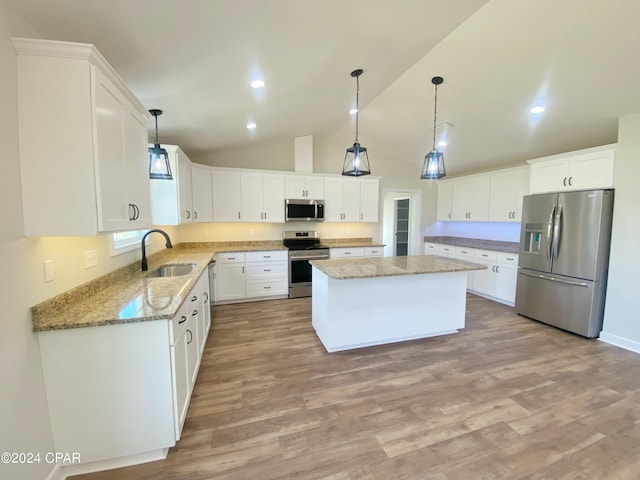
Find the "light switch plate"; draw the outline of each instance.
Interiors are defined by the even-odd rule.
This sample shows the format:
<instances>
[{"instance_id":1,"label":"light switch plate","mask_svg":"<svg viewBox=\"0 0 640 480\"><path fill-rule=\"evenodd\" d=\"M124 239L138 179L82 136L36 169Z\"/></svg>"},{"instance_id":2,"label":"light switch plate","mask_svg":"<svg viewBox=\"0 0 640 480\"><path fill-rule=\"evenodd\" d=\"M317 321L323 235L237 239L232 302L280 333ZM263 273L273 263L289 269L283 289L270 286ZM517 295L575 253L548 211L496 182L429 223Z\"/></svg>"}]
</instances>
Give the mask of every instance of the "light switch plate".
<instances>
[{"instance_id":1,"label":"light switch plate","mask_svg":"<svg viewBox=\"0 0 640 480\"><path fill-rule=\"evenodd\" d=\"M98 264L97 251L95 250L89 250L91 251L86 251L84 252L85 260L85 269L90 268L95 266Z\"/></svg>"},{"instance_id":2,"label":"light switch plate","mask_svg":"<svg viewBox=\"0 0 640 480\"><path fill-rule=\"evenodd\" d=\"M43 262L44 276L45 283L46 282L50 282L54 280L55 279L54 264L53 260L48 260Z\"/></svg>"}]
</instances>

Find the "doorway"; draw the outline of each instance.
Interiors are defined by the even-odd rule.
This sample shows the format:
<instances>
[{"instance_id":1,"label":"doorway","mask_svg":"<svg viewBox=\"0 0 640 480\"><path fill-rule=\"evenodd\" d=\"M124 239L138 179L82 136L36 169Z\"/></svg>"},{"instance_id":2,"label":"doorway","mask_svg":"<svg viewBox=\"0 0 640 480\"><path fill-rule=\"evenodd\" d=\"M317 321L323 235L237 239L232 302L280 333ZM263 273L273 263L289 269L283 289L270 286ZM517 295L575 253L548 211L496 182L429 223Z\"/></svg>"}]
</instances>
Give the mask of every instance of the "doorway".
<instances>
[{"instance_id":1,"label":"doorway","mask_svg":"<svg viewBox=\"0 0 640 480\"><path fill-rule=\"evenodd\" d=\"M391 256L420 255L422 251L420 237L421 226L420 222L421 216L422 192L418 190L407 190L383 190L383 197L382 237L384 245L384 256Z\"/></svg>"},{"instance_id":2,"label":"doorway","mask_svg":"<svg viewBox=\"0 0 640 480\"><path fill-rule=\"evenodd\" d=\"M394 234L395 238L394 247L394 256L408 256L409 230L409 222L410 198L395 199L395 230Z\"/></svg>"}]
</instances>

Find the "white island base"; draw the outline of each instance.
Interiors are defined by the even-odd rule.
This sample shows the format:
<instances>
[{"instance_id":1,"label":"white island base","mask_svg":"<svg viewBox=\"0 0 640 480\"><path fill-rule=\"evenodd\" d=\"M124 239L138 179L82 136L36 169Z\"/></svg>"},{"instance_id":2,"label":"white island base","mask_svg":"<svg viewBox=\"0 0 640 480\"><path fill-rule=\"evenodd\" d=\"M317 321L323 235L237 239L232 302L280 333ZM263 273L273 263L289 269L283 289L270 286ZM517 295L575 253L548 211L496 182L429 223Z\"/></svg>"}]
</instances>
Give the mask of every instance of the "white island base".
<instances>
[{"instance_id":1,"label":"white island base","mask_svg":"<svg viewBox=\"0 0 640 480\"><path fill-rule=\"evenodd\" d=\"M312 325L327 351L331 352L455 333L465 325L467 271L345 279L331 278L314 266L312 286Z\"/></svg>"}]
</instances>

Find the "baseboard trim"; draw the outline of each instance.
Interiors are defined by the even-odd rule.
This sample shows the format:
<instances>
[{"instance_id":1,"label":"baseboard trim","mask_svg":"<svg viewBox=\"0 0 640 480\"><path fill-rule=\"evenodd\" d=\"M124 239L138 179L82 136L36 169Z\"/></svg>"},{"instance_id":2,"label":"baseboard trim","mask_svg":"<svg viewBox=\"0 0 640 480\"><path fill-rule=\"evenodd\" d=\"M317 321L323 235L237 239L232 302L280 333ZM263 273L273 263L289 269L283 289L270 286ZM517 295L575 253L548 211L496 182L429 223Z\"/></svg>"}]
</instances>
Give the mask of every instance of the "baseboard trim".
<instances>
[{"instance_id":1,"label":"baseboard trim","mask_svg":"<svg viewBox=\"0 0 640 480\"><path fill-rule=\"evenodd\" d=\"M46 478L46 480L64 480L66 477L66 475L62 468L59 464L55 464L53 468L49 474Z\"/></svg>"},{"instance_id":2,"label":"baseboard trim","mask_svg":"<svg viewBox=\"0 0 640 480\"><path fill-rule=\"evenodd\" d=\"M166 449L156 450L135 455L100 461L86 463L82 463L75 465L68 465L63 467L64 471L64 476L59 479L65 479L70 476L78 475L114 469L166 459L169 448ZM53 478L49 479L46 480L54 480Z\"/></svg>"},{"instance_id":3,"label":"baseboard trim","mask_svg":"<svg viewBox=\"0 0 640 480\"><path fill-rule=\"evenodd\" d=\"M632 340L602 331L599 336L599 340L612 345L631 351L635 353L640 353L640 342Z\"/></svg>"}]
</instances>

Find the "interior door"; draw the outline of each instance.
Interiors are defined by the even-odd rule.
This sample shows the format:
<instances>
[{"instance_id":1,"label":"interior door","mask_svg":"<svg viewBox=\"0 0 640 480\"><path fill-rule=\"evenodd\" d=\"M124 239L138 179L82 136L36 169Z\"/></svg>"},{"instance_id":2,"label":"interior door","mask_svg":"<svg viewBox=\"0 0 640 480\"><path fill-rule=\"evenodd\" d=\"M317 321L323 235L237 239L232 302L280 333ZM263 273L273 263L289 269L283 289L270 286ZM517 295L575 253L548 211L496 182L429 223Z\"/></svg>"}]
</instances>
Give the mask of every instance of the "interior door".
<instances>
[{"instance_id":1,"label":"interior door","mask_svg":"<svg viewBox=\"0 0 640 480\"><path fill-rule=\"evenodd\" d=\"M410 200L408 199L399 199L395 201L395 231L394 256L408 256L409 224L409 214Z\"/></svg>"},{"instance_id":2,"label":"interior door","mask_svg":"<svg viewBox=\"0 0 640 480\"><path fill-rule=\"evenodd\" d=\"M523 200L523 208L521 228L521 236L519 258L519 266L525 268L543 272L551 272L551 252L553 228L553 220L558 194L526 195Z\"/></svg>"}]
</instances>

